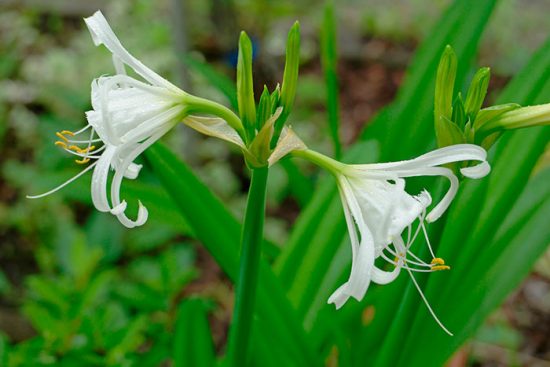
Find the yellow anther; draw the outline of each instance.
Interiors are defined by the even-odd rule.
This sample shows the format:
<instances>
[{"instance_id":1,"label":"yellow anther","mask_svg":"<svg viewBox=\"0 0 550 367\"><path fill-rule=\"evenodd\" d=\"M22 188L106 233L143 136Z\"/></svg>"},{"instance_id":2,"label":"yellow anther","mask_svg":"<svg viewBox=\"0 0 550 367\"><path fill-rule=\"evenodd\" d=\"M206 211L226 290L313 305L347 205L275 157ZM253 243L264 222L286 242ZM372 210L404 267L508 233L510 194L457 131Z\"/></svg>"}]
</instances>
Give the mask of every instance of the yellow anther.
<instances>
[{"instance_id":1,"label":"yellow anther","mask_svg":"<svg viewBox=\"0 0 550 367\"><path fill-rule=\"evenodd\" d=\"M431 266L431 270L436 271L445 270L449 270L450 268L450 266L444 265L437 265L432 267Z\"/></svg>"},{"instance_id":2,"label":"yellow anther","mask_svg":"<svg viewBox=\"0 0 550 367\"><path fill-rule=\"evenodd\" d=\"M68 146L68 149L72 150L80 154L85 154L95 149L95 146L85 147L87 148L81 148L75 145L72 145Z\"/></svg>"},{"instance_id":3,"label":"yellow anther","mask_svg":"<svg viewBox=\"0 0 550 367\"><path fill-rule=\"evenodd\" d=\"M89 162L90 160L89 158L85 158L81 160L76 160L74 161L78 164L84 164Z\"/></svg>"},{"instance_id":4,"label":"yellow anther","mask_svg":"<svg viewBox=\"0 0 550 367\"><path fill-rule=\"evenodd\" d=\"M445 263L445 261L441 258L434 258L433 260L432 258L431 264L444 265Z\"/></svg>"},{"instance_id":5,"label":"yellow anther","mask_svg":"<svg viewBox=\"0 0 550 367\"><path fill-rule=\"evenodd\" d=\"M59 146L65 149L68 149L67 144L63 141L56 141L54 144L57 146Z\"/></svg>"},{"instance_id":6,"label":"yellow anther","mask_svg":"<svg viewBox=\"0 0 550 367\"><path fill-rule=\"evenodd\" d=\"M61 130L61 134L65 135L74 136L75 134L71 131L67 130L63 130L62 132Z\"/></svg>"},{"instance_id":7,"label":"yellow anther","mask_svg":"<svg viewBox=\"0 0 550 367\"><path fill-rule=\"evenodd\" d=\"M68 142L68 140L62 133L58 132L56 132L55 135L61 139L66 142Z\"/></svg>"}]
</instances>

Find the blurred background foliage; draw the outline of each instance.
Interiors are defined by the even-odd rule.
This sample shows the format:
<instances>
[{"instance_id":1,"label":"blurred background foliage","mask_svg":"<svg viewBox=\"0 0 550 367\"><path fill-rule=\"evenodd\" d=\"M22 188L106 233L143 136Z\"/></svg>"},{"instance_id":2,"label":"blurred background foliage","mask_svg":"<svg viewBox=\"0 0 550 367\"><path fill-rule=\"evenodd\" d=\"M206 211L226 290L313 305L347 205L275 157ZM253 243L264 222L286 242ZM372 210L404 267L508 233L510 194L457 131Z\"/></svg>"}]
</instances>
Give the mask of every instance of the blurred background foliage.
<instances>
[{"instance_id":1,"label":"blurred background foliage","mask_svg":"<svg viewBox=\"0 0 550 367\"><path fill-rule=\"evenodd\" d=\"M302 24L302 66L291 124L312 148L329 153L332 147L326 122L325 87L319 53L319 31L324 9L315 1L187 0L137 1L1 1L0 6L0 366L137 366L182 365L173 345L186 339L177 329L188 308L208 314L213 340L204 342L223 352L232 303L232 285L197 240L149 168L144 169L136 182L124 182L124 194L131 204L138 195L151 212L149 222L143 227L127 231L112 216L92 210L88 175L60 192L41 200L26 200L25 195L46 191L77 173L80 168L53 145L54 133L62 129L76 130L84 124L84 111L90 109L89 92L92 78L114 72L108 52L94 47L81 19L102 8L123 44L145 64L194 93L230 105L236 103L232 95L238 33L244 28L252 37L256 51L254 68L258 91L264 82L272 89L283 73L286 31L297 18ZM396 0L386 2L349 0L337 2L341 135L346 146L354 142L366 122L394 97L412 53L450 1ZM540 260L533 273L520 289L491 317L455 360L468 359L471 365L512 365L550 362L550 344L547 333L550 328L550 256ZM548 34L548 1L501 0L482 39L477 63L492 67L491 99L526 62ZM225 144L181 127L172 132L165 140L196 172L238 218L242 216L248 179L240 154ZM270 173L266 237L273 245L266 256L274 256L287 239L289 229L311 194L307 188L319 179L310 166L299 166L307 189L298 192L292 184L296 178L285 164L274 167Z\"/></svg>"}]
</instances>

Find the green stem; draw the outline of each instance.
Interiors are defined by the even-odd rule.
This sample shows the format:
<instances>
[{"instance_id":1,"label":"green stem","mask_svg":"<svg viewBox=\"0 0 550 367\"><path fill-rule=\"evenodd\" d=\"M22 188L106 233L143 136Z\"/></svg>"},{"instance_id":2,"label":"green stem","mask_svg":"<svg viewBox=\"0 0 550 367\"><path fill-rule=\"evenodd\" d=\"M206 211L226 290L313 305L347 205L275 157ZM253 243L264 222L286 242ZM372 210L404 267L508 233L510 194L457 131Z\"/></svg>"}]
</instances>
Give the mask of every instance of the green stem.
<instances>
[{"instance_id":1,"label":"green stem","mask_svg":"<svg viewBox=\"0 0 550 367\"><path fill-rule=\"evenodd\" d=\"M265 202L268 167L253 169L251 179L243 228L240 267L235 299L235 306L229 340L228 356L230 361L229 366L240 367L247 365L247 351L250 338L254 309L256 290L261 252L261 246L263 238L263 229L265 213Z\"/></svg>"},{"instance_id":2,"label":"green stem","mask_svg":"<svg viewBox=\"0 0 550 367\"><path fill-rule=\"evenodd\" d=\"M187 113L191 113L195 112L210 114L217 116L223 119L234 129L235 129L244 141L245 137L244 127L239 117L232 111L228 108L216 102L202 98L187 94L184 98L183 102L187 105Z\"/></svg>"},{"instance_id":3,"label":"green stem","mask_svg":"<svg viewBox=\"0 0 550 367\"><path fill-rule=\"evenodd\" d=\"M308 149L303 150L295 150L291 152L292 156L293 156L305 159L317 165L322 168L327 170L333 174L336 175L342 172L346 165L340 162L322 154L315 151Z\"/></svg>"}]
</instances>

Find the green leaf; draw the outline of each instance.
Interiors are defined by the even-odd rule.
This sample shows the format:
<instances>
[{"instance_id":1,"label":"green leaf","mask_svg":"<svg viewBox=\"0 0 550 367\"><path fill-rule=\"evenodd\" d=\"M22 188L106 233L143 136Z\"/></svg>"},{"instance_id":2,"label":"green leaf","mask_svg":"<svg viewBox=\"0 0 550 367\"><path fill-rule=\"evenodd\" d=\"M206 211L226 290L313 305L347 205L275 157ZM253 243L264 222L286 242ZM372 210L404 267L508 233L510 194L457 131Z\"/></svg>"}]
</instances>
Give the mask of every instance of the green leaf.
<instances>
[{"instance_id":1,"label":"green leaf","mask_svg":"<svg viewBox=\"0 0 550 367\"><path fill-rule=\"evenodd\" d=\"M335 11L333 1L328 0L325 5L323 21L321 31L321 60L323 68L327 93L326 98L326 102L330 135L332 139L335 157L337 159L341 158L342 149L339 132L340 121L339 116L339 95L337 71L337 47L336 22Z\"/></svg>"},{"instance_id":2,"label":"green leaf","mask_svg":"<svg viewBox=\"0 0 550 367\"><path fill-rule=\"evenodd\" d=\"M203 301L199 299L187 299L182 302L178 308L173 345L173 349L174 367L185 367L189 366L204 367L214 366L215 359L213 343L208 322L206 308Z\"/></svg>"}]
</instances>

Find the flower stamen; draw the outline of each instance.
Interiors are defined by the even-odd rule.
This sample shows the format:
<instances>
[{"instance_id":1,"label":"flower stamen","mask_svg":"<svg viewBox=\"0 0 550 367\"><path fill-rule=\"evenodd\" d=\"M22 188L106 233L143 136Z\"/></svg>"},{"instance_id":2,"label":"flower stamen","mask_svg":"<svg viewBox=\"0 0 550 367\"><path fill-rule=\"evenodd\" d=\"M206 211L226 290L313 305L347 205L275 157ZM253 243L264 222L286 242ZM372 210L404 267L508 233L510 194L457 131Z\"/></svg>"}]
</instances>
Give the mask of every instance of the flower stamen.
<instances>
[{"instance_id":1,"label":"flower stamen","mask_svg":"<svg viewBox=\"0 0 550 367\"><path fill-rule=\"evenodd\" d=\"M74 161L78 164L82 164L80 165L88 163L90 160L91 159L86 157L81 160L76 160Z\"/></svg>"},{"instance_id":2,"label":"flower stamen","mask_svg":"<svg viewBox=\"0 0 550 367\"><path fill-rule=\"evenodd\" d=\"M65 136L62 132L56 132L55 135L62 140L66 142L68 142L68 138L66 137Z\"/></svg>"}]
</instances>

